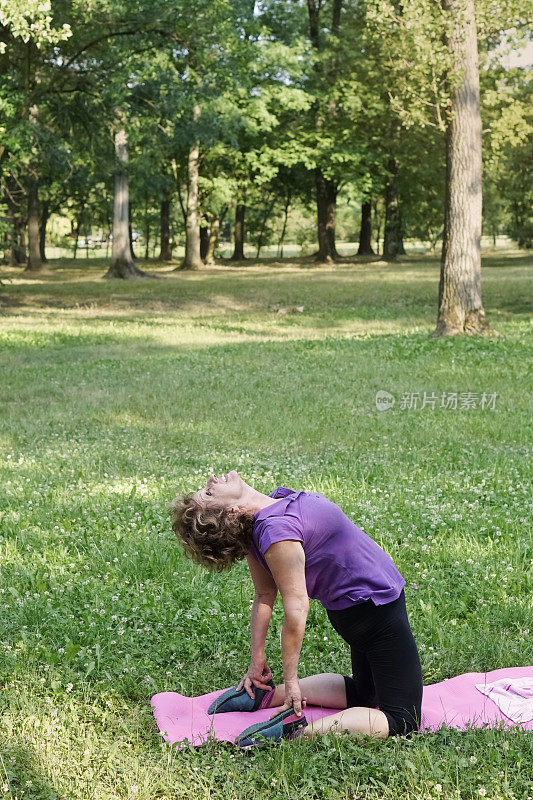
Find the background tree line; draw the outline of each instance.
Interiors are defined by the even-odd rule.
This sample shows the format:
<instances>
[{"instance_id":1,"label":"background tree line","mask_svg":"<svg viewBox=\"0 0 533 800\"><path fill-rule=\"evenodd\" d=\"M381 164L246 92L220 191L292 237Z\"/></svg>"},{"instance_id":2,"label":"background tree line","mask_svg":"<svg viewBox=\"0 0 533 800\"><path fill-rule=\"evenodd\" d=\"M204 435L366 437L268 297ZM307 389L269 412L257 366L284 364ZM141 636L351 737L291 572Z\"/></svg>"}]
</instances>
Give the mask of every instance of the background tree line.
<instances>
[{"instance_id":1,"label":"background tree line","mask_svg":"<svg viewBox=\"0 0 533 800\"><path fill-rule=\"evenodd\" d=\"M185 244L185 257L177 269L195 269L214 261L221 229L231 224L234 260L243 259L246 237L260 250L274 235L282 253L291 209L314 210L317 261L337 260L337 207L340 194L357 212L359 255L373 255L376 233L383 233L382 257L391 261L404 252L405 237L443 245L438 331L488 330L480 299L480 244L483 183L485 234L507 233L523 248L532 244L531 193L526 166L531 160L530 90L525 69L502 66L501 43L509 49L521 44L527 13L525 0L411 0L187 0L101 0L97 3L4 0L0 12L0 244L6 261L37 273L46 259L46 227L52 213L69 218L74 241L95 229L113 232L109 277L142 277L132 249L132 230L142 231L145 245L157 238L160 260L170 262L175 241Z\"/></svg>"}]
</instances>

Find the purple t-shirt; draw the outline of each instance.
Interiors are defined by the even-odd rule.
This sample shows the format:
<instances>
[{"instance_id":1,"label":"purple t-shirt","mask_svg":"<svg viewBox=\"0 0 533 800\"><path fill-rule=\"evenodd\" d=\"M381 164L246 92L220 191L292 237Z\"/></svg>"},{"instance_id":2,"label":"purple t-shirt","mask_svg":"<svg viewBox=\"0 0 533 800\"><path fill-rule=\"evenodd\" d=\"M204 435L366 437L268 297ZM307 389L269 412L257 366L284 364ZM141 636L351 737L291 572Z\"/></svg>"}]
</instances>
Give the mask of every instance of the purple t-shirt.
<instances>
[{"instance_id":1,"label":"purple t-shirt","mask_svg":"<svg viewBox=\"0 0 533 800\"><path fill-rule=\"evenodd\" d=\"M321 494L302 491L298 492L278 486L269 496L279 500L255 513L252 539L249 550L250 554L270 572L264 554L272 543L283 540L301 541L305 555L305 577L308 596L319 601L328 610L339 610L370 599L377 605L388 604L399 597L405 582L391 558L366 534L350 520L338 506Z\"/></svg>"}]
</instances>

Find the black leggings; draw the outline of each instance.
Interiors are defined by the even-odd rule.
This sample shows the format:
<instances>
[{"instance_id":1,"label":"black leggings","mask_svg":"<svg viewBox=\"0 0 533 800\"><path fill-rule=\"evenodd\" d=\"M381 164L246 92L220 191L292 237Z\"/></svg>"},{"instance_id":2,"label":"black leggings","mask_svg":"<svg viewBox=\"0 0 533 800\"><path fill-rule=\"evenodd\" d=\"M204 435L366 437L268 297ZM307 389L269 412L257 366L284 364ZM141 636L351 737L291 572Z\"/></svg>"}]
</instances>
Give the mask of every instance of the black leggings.
<instances>
[{"instance_id":1,"label":"black leggings","mask_svg":"<svg viewBox=\"0 0 533 800\"><path fill-rule=\"evenodd\" d=\"M371 600L340 610L327 610L327 615L336 632L350 645L353 677L343 676L346 684L347 707L378 707L386 715L389 725L389 735L406 734L419 729L423 686L419 655L407 616L404 590L397 599L384 605L375 605Z\"/></svg>"}]
</instances>

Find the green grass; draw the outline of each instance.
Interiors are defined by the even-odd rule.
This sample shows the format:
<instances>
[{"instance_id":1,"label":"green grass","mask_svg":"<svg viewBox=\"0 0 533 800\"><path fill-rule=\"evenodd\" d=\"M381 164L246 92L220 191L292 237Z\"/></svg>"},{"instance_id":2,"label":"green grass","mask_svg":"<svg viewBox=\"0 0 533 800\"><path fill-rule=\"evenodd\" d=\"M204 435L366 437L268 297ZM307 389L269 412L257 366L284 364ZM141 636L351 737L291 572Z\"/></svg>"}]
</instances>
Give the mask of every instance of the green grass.
<instances>
[{"instance_id":1,"label":"green grass","mask_svg":"<svg viewBox=\"0 0 533 800\"><path fill-rule=\"evenodd\" d=\"M324 493L391 554L406 580L408 610L421 655L425 684L465 672L532 664L531 627L530 446L530 319L527 302L530 261L520 253L486 256L483 273L483 306L500 337L430 341L436 318L439 261L417 257L389 267L379 262L320 267L304 262L261 262L184 274L158 268L162 280L131 282L103 281L104 262L54 262L49 274L32 279L5 267L0 274L0 367L2 378L0 440L1 641L0 645L1 723L0 798L120 800L202 800L402 798L531 798L532 734L484 730L461 733L450 731L381 743L333 735L244 753L217 743L173 753L160 739L149 706L150 695L165 690L197 695L236 683L248 668L251 582L244 562L223 575L211 575L184 558L169 528L165 507L176 493L199 487L209 473L234 469L265 494L278 485ZM300 663L300 677L322 671L349 672L349 649L333 631L321 606L312 602ZM475 409L401 409L402 392L478 393ZM281 604L277 600L266 652L276 681L281 681ZM377 412L374 397L381 388L395 395L397 403L389 412ZM478 407L482 392L496 393L495 409ZM304 313L276 314L278 307L304 304Z\"/></svg>"}]
</instances>

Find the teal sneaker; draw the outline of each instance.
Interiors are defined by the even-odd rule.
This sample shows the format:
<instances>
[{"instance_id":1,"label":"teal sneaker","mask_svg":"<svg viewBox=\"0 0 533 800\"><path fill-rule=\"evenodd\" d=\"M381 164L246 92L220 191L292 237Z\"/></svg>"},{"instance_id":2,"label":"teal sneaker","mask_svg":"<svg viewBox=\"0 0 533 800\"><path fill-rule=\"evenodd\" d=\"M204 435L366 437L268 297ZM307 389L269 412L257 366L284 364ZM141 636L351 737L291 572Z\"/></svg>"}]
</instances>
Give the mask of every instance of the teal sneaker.
<instances>
[{"instance_id":1,"label":"teal sneaker","mask_svg":"<svg viewBox=\"0 0 533 800\"><path fill-rule=\"evenodd\" d=\"M246 749L258 744L266 744L267 740L279 742L284 738L289 739L294 739L301 735L304 729L308 724L306 717L304 716L297 717L292 707L280 713L269 720L256 723L250 726L243 731L236 737L235 741L241 748Z\"/></svg>"},{"instance_id":2,"label":"teal sneaker","mask_svg":"<svg viewBox=\"0 0 533 800\"><path fill-rule=\"evenodd\" d=\"M220 695L215 699L208 709L207 713L211 714L231 712L251 712L263 709L268 708L274 694L275 686L272 680L265 682L273 688L267 690L253 687L254 698L251 698L244 687L239 691L235 686Z\"/></svg>"}]
</instances>

